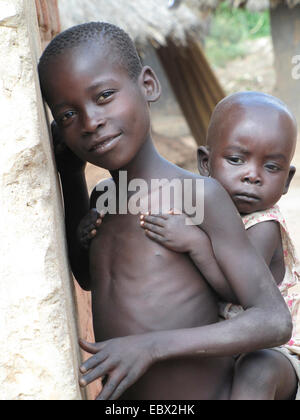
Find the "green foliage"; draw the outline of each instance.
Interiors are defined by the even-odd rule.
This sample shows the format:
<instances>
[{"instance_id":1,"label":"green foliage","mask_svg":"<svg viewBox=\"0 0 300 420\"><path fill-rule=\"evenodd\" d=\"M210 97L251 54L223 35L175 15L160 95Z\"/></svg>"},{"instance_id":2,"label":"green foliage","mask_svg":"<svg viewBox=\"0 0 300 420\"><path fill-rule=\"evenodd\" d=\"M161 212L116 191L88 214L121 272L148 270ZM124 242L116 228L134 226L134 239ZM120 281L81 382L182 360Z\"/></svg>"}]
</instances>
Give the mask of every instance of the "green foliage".
<instances>
[{"instance_id":1,"label":"green foliage","mask_svg":"<svg viewBox=\"0 0 300 420\"><path fill-rule=\"evenodd\" d=\"M210 34L206 40L206 52L208 57L212 63L217 66L223 66L229 61L235 58L244 56L247 52L246 41L270 35L270 20L268 11L257 13L253 13L243 9L231 8L225 0L220 5L216 11L212 21Z\"/></svg>"}]
</instances>

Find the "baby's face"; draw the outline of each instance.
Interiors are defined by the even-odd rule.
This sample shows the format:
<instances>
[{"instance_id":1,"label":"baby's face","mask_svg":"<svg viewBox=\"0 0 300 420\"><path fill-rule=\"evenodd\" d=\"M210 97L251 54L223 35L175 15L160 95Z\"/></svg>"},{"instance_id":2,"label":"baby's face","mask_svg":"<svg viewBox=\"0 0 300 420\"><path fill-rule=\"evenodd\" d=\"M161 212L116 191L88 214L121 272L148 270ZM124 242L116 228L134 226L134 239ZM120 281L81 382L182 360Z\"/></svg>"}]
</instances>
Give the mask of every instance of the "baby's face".
<instances>
[{"instance_id":1,"label":"baby's face","mask_svg":"<svg viewBox=\"0 0 300 420\"><path fill-rule=\"evenodd\" d=\"M221 183L230 195L240 213L247 214L272 207L287 190L290 181L294 173L290 166L294 150L295 128L290 118L286 114L265 110L250 109L232 113L222 125L215 143L211 148L209 163L210 175Z\"/></svg>"},{"instance_id":2,"label":"baby's face","mask_svg":"<svg viewBox=\"0 0 300 420\"><path fill-rule=\"evenodd\" d=\"M71 50L51 60L47 72L45 85L47 86L45 94L47 102L58 125L63 139L68 147L81 159L109 170L124 168L136 155L148 134L150 125L148 105L138 81L133 81L129 76L127 70L111 58L111 52L104 48L86 45L86 46Z\"/></svg>"}]
</instances>

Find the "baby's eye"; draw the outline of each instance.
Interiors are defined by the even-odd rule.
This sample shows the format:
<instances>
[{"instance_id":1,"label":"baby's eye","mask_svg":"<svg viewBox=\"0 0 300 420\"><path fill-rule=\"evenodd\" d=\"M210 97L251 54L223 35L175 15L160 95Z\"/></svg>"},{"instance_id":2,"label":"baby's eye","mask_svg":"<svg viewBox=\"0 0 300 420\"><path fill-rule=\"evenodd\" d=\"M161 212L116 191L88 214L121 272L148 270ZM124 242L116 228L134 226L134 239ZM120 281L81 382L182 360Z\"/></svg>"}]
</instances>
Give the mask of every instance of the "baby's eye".
<instances>
[{"instance_id":1,"label":"baby's eye","mask_svg":"<svg viewBox=\"0 0 300 420\"><path fill-rule=\"evenodd\" d=\"M100 104L106 101L113 95L114 91L110 90L103 92L97 97L97 103Z\"/></svg>"},{"instance_id":2,"label":"baby's eye","mask_svg":"<svg viewBox=\"0 0 300 420\"><path fill-rule=\"evenodd\" d=\"M281 169L278 165L274 164L266 164L265 167L268 171L273 172L281 171L279 170Z\"/></svg>"},{"instance_id":3,"label":"baby's eye","mask_svg":"<svg viewBox=\"0 0 300 420\"><path fill-rule=\"evenodd\" d=\"M234 165L239 165L244 163L244 160L242 158L235 156L231 156L226 158L228 162Z\"/></svg>"}]
</instances>

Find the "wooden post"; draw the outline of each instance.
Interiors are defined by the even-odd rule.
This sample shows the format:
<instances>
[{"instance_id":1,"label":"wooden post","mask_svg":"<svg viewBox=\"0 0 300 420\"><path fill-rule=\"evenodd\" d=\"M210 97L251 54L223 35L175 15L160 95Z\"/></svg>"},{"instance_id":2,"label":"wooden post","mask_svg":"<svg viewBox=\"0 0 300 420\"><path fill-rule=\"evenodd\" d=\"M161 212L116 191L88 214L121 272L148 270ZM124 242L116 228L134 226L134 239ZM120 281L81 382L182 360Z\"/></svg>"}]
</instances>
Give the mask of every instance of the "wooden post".
<instances>
[{"instance_id":1,"label":"wooden post","mask_svg":"<svg viewBox=\"0 0 300 420\"><path fill-rule=\"evenodd\" d=\"M168 76L179 104L190 128L192 134L197 144L201 145L205 144L206 138L206 133L211 115L214 108L219 101L224 98L225 94L206 58L200 43L191 37L188 41L186 46L176 46L173 41L169 40L166 47L162 47L157 50L158 55Z\"/></svg>"},{"instance_id":2,"label":"wooden post","mask_svg":"<svg viewBox=\"0 0 300 420\"><path fill-rule=\"evenodd\" d=\"M36 7L39 26L43 50L47 45L60 31L60 21L59 16L58 5L57 0L35 0Z\"/></svg>"}]
</instances>

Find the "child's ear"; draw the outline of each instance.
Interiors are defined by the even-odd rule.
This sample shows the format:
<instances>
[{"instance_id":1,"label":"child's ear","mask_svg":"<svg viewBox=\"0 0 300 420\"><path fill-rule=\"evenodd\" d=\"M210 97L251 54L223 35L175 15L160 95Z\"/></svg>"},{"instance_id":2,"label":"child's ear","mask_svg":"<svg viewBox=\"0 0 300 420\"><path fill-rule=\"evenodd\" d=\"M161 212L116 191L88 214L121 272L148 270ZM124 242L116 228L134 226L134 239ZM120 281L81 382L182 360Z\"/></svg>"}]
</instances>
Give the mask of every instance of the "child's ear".
<instances>
[{"instance_id":1,"label":"child's ear","mask_svg":"<svg viewBox=\"0 0 300 420\"><path fill-rule=\"evenodd\" d=\"M142 71L139 77L139 81L145 96L146 100L149 102L154 102L158 100L161 94L161 86L159 81L155 73L151 67L147 66L143 67Z\"/></svg>"},{"instance_id":2,"label":"child's ear","mask_svg":"<svg viewBox=\"0 0 300 420\"><path fill-rule=\"evenodd\" d=\"M200 146L202 147L199 147L197 152L198 160L198 168L200 175L204 176L208 176L210 175L209 164L209 155L210 153L208 148L204 146Z\"/></svg>"},{"instance_id":3,"label":"child's ear","mask_svg":"<svg viewBox=\"0 0 300 420\"><path fill-rule=\"evenodd\" d=\"M283 194L286 194L288 192L290 184L296 172L296 167L294 166L290 166L290 168L288 178L284 189Z\"/></svg>"}]
</instances>

